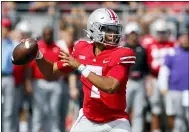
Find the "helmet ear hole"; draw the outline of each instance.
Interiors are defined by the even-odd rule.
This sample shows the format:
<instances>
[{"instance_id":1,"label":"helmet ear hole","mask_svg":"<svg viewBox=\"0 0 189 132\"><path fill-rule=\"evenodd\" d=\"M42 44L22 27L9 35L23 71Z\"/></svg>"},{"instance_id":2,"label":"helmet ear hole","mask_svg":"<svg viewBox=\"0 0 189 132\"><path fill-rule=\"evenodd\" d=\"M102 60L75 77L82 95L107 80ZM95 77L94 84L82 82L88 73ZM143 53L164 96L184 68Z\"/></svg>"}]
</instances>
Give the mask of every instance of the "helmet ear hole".
<instances>
[{"instance_id":1,"label":"helmet ear hole","mask_svg":"<svg viewBox=\"0 0 189 132\"><path fill-rule=\"evenodd\" d=\"M90 32L93 33L94 31L90 29Z\"/></svg>"}]
</instances>

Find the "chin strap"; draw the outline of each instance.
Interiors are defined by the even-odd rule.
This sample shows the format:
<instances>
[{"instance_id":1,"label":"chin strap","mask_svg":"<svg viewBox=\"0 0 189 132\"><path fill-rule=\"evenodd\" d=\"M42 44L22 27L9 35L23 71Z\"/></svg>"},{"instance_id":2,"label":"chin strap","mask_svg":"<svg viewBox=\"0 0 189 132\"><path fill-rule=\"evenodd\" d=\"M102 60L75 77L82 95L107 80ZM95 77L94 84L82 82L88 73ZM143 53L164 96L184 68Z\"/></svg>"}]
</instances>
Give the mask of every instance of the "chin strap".
<instances>
[{"instance_id":1,"label":"chin strap","mask_svg":"<svg viewBox=\"0 0 189 132\"><path fill-rule=\"evenodd\" d=\"M91 39L92 41L99 42L99 43L103 41L104 37L103 36L105 35L101 36L100 33L101 32L95 32L91 33L90 31L83 29L87 34L87 37Z\"/></svg>"},{"instance_id":2,"label":"chin strap","mask_svg":"<svg viewBox=\"0 0 189 132\"><path fill-rule=\"evenodd\" d=\"M117 44L113 44L106 42L102 42L95 40L91 32L87 30L83 29L87 34L87 37L91 39L91 40L100 44L106 45L109 46L119 46ZM105 36L105 35L106 34L102 35ZM103 39L104 39L104 38L103 37Z\"/></svg>"}]
</instances>

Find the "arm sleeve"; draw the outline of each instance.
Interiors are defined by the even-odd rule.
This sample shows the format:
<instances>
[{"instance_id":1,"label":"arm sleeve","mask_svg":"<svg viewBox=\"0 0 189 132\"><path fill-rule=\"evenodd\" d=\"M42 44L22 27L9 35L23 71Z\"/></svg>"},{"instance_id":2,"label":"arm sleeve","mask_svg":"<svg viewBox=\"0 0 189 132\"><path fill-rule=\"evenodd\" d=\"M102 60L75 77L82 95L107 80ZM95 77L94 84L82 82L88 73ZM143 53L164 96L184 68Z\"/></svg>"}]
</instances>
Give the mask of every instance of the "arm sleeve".
<instances>
[{"instance_id":1,"label":"arm sleeve","mask_svg":"<svg viewBox=\"0 0 189 132\"><path fill-rule=\"evenodd\" d=\"M119 54L121 51L121 55L118 55L120 56L113 58L115 59L115 63L113 63L118 65L113 66L109 71L107 74L107 76L110 76L116 79L121 83L121 82L125 82L124 81L128 76L129 71L131 66L134 64L135 64L136 58L134 51L131 49L125 49L127 50L119 51Z\"/></svg>"},{"instance_id":2,"label":"arm sleeve","mask_svg":"<svg viewBox=\"0 0 189 132\"><path fill-rule=\"evenodd\" d=\"M60 61L59 62L58 60L57 65L58 70L64 73L69 73L73 71L74 70L70 67L65 67L63 66L64 62Z\"/></svg>"},{"instance_id":3,"label":"arm sleeve","mask_svg":"<svg viewBox=\"0 0 189 132\"><path fill-rule=\"evenodd\" d=\"M107 76L113 77L113 78L117 79L120 83L124 81L127 77L127 74L129 70L129 66L121 64L114 66L107 74Z\"/></svg>"},{"instance_id":4,"label":"arm sleeve","mask_svg":"<svg viewBox=\"0 0 189 132\"><path fill-rule=\"evenodd\" d=\"M133 50L130 49L125 52L123 54L119 59L119 64L122 64L131 65L135 64L136 58L136 56Z\"/></svg>"}]
</instances>

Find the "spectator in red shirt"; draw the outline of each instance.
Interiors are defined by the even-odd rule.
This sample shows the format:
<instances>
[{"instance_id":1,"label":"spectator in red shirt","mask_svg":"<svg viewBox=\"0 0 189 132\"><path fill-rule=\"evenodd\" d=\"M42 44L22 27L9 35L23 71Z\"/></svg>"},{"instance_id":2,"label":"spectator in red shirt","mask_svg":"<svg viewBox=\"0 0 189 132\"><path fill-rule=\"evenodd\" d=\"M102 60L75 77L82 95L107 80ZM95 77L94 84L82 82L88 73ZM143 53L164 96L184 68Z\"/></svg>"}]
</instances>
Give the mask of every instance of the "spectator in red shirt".
<instances>
[{"instance_id":1,"label":"spectator in red shirt","mask_svg":"<svg viewBox=\"0 0 189 132\"><path fill-rule=\"evenodd\" d=\"M45 132L47 128L49 130L52 132L61 132L62 127L61 120L61 115L60 111L62 98L62 92L63 90L61 84L62 83L60 78L58 78L54 80L47 80L39 70L35 61L34 61L30 63L30 69L27 71L29 72L27 78L28 83L32 84L33 92L33 106L32 127L32 132L39 132L42 128ZM42 39L38 41L38 45L40 50L49 61L55 62L59 60L58 56L61 49L57 47L53 39L53 29L50 27L45 27L43 31L42 38ZM45 125L44 128L43 128L43 124Z\"/></svg>"},{"instance_id":2,"label":"spectator in red shirt","mask_svg":"<svg viewBox=\"0 0 189 132\"><path fill-rule=\"evenodd\" d=\"M161 107L163 102L162 102L158 84L157 82L157 78L159 73L160 66L163 64L165 56L173 53L173 49L174 43L169 41L169 31L168 22L164 19L157 19L157 20L153 22L150 26L150 30L152 35L153 36L155 41L154 41L146 46L147 60L149 66L150 72L150 74L148 82L146 84L146 94L149 101L149 104L151 108L152 117L151 130L153 132L161 132L160 125L160 116L162 113L162 107Z\"/></svg>"}]
</instances>

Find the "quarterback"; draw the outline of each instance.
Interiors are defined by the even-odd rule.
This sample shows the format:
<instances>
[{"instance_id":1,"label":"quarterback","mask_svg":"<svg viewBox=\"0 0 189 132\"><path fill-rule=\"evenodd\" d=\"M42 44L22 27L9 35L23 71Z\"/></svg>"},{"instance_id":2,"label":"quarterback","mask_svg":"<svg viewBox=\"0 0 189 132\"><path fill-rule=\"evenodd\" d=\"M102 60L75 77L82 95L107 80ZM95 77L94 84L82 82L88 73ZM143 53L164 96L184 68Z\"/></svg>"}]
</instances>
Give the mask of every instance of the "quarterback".
<instances>
[{"instance_id":1,"label":"quarterback","mask_svg":"<svg viewBox=\"0 0 189 132\"><path fill-rule=\"evenodd\" d=\"M75 45L71 55L62 50L59 56L62 60L54 63L53 63L44 58L41 52L39 50L36 60L38 66L41 72L48 78L55 78L61 76L70 72L74 70L78 70L81 74L81 79L80 79L83 84L84 99L83 108L80 110L79 115L75 123L72 127L71 132L131 132L130 124L128 119L128 115L125 111L126 107L126 86L130 67L135 63L136 58L133 50L126 48L118 46L122 33L122 26L119 19L117 14L113 10L104 8L100 8L92 12L88 19L87 28L86 32L88 37L92 41L79 40Z\"/></svg>"}]
</instances>

